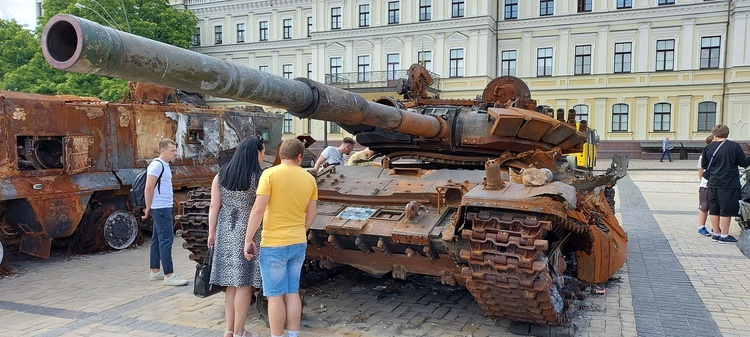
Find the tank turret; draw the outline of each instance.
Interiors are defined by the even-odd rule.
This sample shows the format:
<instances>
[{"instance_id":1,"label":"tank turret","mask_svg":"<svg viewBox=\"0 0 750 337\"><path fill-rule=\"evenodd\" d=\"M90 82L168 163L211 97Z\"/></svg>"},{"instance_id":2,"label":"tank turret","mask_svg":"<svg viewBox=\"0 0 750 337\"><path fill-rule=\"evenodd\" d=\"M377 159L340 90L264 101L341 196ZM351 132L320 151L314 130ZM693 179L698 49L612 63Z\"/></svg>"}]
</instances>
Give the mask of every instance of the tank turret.
<instances>
[{"instance_id":1,"label":"tank turret","mask_svg":"<svg viewBox=\"0 0 750 337\"><path fill-rule=\"evenodd\" d=\"M388 274L403 279L413 274L430 275L443 284L467 287L487 316L552 325L565 322L564 302L582 289L576 282L604 283L625 263L627 238L614 213L614 183L626 173L627 159L617 158L607 173L599 175L571 170L561 155L581 151L588 137L585 128L547 106L537 106L524 82L514 77L501 77L491 81L478 99L447 100L429 96L425 87L433 82L432 76L417 64L409 69L409 78L398 82L399 93L410 99L406 102L387 97L370 102L355 94L304 78L288 79L111 29L70 15L57 15L48 22L41 41L45 58L56 69L128 79L285 109L297 117L335 122L357 137L357 141L384 156L383 167L330 166L316 178L319 187L318 214L308 231L307 257L325 269L343 263L377 276ZM204 240L194 229L183 227L183 234L197 261L202 256L197 244ZM190 219L204 219L209 207L205 196L190 209ZM406 157L418 165L401 169L397 159ZM188 223L203 230L205 223Z\"/></svg>"},{"instance_id":2,"label":"tank turret","mask_svg":"<svg viewBox=\"0 0 750 337\"><path fill-rule=\"evenodd\" d=\"M357 137L358 142L387 157L390 153L419 158L432 156L425 153L440 153L440 159L432 162L482 166L486 160L496 157L506 150L517 152L539 149L548 150L558 147L562 153L578 152L587 136L566 122L532 111L536 106L526 85L515 77L501 77L491 82L479 100L449 100L429 99L424 92L424 84L431 82L430 74L417 64L408 70L412 79L405 89L418 103L410 106L408 110L386 100L371 102L354 93L304 78L289 79L119 31L70 15L57 15L48 22L42 38L42 47L45 58L54 67L61 70L114 77L149 83L285 109L296 117L335 122Z\"/></svg>"}]
</instances>

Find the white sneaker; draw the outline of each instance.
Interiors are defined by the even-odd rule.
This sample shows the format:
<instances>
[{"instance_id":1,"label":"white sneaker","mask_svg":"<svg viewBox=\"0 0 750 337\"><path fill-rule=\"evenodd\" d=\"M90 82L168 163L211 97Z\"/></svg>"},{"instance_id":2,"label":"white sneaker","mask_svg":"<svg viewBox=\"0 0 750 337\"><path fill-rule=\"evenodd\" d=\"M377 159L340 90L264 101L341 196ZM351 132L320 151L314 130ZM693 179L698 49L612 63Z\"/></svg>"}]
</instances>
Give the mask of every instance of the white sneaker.
<instances>
[{"instance_id":1,"label":"white sneaker","mask_svg":"<svg viewBox=\"0 0 750 337\"><path fill-rule=\"evenodd\" d=\"M151 281L155 281L162 280L164 279L164 275L162 270L158 270L160 271L158 273L154 273L153 271L150 272L149 279Z\"/></svg>"},{"instance_id":2,"label":"white sneaker","mask_svg":"<svg viewBox=\"0 0 750 337\"><path fill-rule=\"evenodd\" d=\"M174 273L169 277L165 277L164 280L164 285L169 286L184 286L188 284L188 281L178 276Z\"/></svg>"}]
</instances>

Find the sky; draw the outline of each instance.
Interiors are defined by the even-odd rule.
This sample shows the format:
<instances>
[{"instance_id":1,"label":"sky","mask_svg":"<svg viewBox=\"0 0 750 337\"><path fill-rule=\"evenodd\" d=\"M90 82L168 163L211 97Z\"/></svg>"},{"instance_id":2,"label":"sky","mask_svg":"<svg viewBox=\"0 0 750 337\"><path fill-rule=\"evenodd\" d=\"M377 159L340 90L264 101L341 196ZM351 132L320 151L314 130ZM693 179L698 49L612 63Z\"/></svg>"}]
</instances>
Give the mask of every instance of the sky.
<instances>
[{"instance_id":1,"label":"sky","mask_svg":"<svg viewBox=\"0 0 750 337\"><path fill-rule=\"evenodd\" d=\"M26 24L28 29L33 29L36 24L36 0L0 0L0 18L7 20L14 19L19 23L23 25Z\"/></svg>"}]
</instances>

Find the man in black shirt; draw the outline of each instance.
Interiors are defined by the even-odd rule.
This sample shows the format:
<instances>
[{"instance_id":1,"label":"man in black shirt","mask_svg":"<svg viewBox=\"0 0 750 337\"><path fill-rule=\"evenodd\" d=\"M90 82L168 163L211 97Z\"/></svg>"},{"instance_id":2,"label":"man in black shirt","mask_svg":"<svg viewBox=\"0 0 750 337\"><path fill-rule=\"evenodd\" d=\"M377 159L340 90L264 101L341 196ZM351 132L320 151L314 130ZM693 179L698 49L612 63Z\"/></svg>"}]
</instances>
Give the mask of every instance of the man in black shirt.
<instances>
[{"instance_id":1,"label":"man in black shirt","mask_svg":"<svg viewBox=\"0 0 750 337\"><path fill-rule=\"evenodd\" d=\"M708 178L709 198L709 216L713 229L714 234L712 237L713 241L723 243L734 243L738 241L728 233L732 217L736 216L739 212L739 201L741 197L738 166L746 167L750 166L750 157L746 157L740 145L727 139L730 129L725 125L720 124L713 127L714 142L704 148L702 154L701 165L704 170L704 177Z\"/></svg>"}]
</instances>

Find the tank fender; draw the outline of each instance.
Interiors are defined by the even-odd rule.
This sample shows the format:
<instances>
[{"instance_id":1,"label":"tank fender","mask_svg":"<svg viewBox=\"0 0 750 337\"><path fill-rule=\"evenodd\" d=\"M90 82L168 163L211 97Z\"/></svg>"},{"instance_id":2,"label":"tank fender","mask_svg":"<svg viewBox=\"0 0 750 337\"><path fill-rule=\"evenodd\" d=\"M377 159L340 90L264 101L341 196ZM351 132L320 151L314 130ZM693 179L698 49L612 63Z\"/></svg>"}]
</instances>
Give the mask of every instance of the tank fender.
<instances>
[{"instance_id":1,"label":"tank fender","mask_svg":"<svg viewBox=\"0 0 750 337\"><path fill-rule=\"evenodd\" d=\"M577 251L578 271L577 269L579 279L591 283L604 283L624 264L627 257L627 235L620 225L606 198L604 186L600 186L582 198L580 209L588 215L590 228L593 235L591 254L581 251Z\"/></svg>"}]
</instances>

